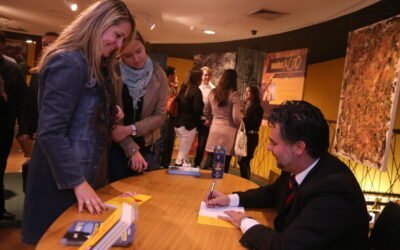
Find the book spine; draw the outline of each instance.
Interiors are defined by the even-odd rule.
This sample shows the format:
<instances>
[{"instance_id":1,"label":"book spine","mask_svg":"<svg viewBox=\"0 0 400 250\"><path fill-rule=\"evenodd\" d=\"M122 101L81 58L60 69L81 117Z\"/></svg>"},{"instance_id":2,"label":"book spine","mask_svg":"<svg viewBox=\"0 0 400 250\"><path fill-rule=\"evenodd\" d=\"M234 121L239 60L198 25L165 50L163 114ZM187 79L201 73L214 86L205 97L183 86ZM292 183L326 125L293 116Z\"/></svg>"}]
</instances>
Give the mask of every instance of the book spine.
<instances>
[{"instance_id":1,"label":"book spine","mask_svg":"<svg viewBox=\"0 0 400 250\"><path fill-rule=\"evenodd\" d=\"M178 175L194 176L200 176L200 172L196 172L184 171L177 171L171 170L173 171L168 171L169 174Z\"/></svg>"}]
</instances>

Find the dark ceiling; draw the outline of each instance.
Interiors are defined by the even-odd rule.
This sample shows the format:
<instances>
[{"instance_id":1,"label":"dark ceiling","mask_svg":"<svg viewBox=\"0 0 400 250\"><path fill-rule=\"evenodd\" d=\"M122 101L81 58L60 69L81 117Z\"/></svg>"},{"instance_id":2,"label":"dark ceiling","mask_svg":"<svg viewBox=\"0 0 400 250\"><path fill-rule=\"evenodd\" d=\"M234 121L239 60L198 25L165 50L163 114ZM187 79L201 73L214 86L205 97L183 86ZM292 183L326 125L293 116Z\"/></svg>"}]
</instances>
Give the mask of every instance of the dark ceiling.
<instances>
[{"instance_id":1,"label":"dark ceiling","mask_svg":"<svg viewBox=\"0 0 400 250\"><path fill-rule=\"evenodd\" d=\"M268 36L259 38L233 41L229 42L194 44L152 44L149 48L152 53L158 53L165 54L170 57L174 57L192 59L194 54L204 54L236 51L238 47L243 47L266 52L272 52L302 48L309 48L308 63L310 64L333 59L345 56L346 52L348 32L363 27L399 14L400 12L400 0L384 0L366 8L351 14L326 22L300 29L276 35Z\"/></svg>"}]
</instances>

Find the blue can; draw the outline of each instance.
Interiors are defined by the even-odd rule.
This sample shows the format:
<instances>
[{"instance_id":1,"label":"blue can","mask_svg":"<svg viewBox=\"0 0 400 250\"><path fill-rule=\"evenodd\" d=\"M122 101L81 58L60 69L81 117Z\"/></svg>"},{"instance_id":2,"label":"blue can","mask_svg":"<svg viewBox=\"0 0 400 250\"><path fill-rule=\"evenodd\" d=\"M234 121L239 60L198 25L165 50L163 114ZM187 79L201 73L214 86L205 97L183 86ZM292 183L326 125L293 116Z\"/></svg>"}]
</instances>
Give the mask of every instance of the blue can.
<instances>
[{"instance_id":1,"label":"blue can","mask_svg":"<svg viewBox=\"0 0 400 250\"><path fill-rule=\"evenodd\" d=\"M221 146L216 146L215 145L213 154L212 171L212 178L221 179L223 178L225 163L225 148Z\"/></svg>"}]
</instances>

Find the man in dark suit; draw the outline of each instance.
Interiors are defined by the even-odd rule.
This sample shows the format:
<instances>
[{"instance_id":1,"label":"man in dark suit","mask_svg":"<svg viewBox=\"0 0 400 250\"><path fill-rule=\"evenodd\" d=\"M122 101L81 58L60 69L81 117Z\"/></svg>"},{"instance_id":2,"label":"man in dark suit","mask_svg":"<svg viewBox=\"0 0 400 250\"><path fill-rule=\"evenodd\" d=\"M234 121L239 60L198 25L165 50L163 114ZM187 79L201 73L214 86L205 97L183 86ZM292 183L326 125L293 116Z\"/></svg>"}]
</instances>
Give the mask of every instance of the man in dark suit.
<instances>
[{"instance_id":1,"label":"man in dark suit","mask_svg":"<svg viewBox=\"0 0 400 250\"><path fill-rule=\"evenodd\" d=\"M367 249L368 239L368 224L369 218L364 197L355 177L345 164L328 152L329 140L329 127L321 111L313 105L303 101L289 101L273 109L269 117L270 134L268 148L276 159L278 166L282 171L281 176L271 185L229 195L225 195L219 192L214 192L212 199L206 200L207 206L243 206L247 208L274 208L278 211L274 223L274 228L259 224L256 220L248 217L243 213L228 211L226 219L241 229L244 234L239 241L247 248L256 249Z\"/></svg>"}]
</instances>

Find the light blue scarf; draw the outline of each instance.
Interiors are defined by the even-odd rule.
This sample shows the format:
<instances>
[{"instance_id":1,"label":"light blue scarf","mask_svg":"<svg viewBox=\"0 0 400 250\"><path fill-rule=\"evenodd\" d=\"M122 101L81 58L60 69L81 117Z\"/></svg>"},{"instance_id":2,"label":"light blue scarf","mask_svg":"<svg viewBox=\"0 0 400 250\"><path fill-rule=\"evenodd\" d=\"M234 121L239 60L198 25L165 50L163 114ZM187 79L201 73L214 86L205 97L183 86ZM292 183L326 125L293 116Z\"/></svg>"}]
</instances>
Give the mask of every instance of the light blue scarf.
<instances>
[{"instance_id":1,"label":"light blue scarf","mask_svg":"<svg viewBox=\"0 0 400 250\"><path fill-rule=\"evenodd\" d=\"M122 62L119 63L121 72L122 80L124 84L128 87L129 93L132 98L133 104L134 109L137 109L137 104L140 98L144 96L146 88L151 79L153 72L153 64L151 59L147 58L143 68L141 69L134 69L128 66Z\"/></svg>"}]
</instances>

